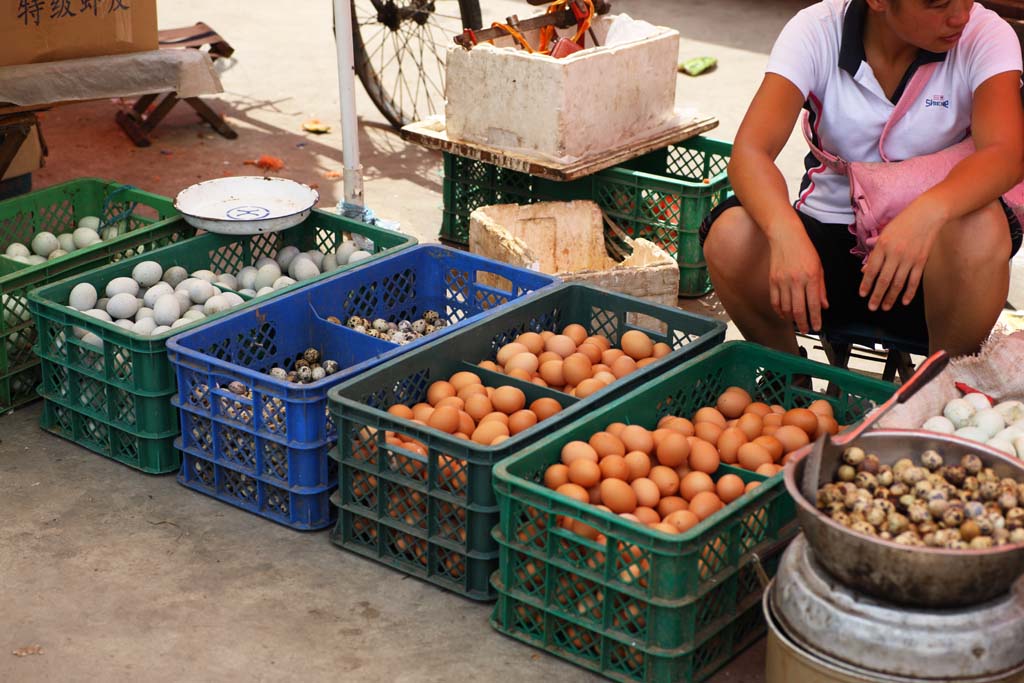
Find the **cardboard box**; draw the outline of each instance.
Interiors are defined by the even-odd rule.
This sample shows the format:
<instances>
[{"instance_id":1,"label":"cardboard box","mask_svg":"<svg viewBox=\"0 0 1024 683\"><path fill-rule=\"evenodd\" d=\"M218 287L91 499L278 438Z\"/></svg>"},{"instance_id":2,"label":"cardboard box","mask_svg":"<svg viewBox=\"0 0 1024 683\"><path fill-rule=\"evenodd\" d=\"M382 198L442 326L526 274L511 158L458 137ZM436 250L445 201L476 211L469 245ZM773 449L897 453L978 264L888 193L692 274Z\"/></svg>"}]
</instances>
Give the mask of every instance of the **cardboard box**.
<instances>
[{"instance_id":1,"label":"cardboard box","mask_svg":"<svg viewBox=\"0 0 1024 683\"><path fill-rule=\"evenodd\" d=\"M611 258L606 251L603 219L600 207L592 201L567 202L544 202L527 205L495 205L478 208L471 215L469 246L471 252L506 263L557 276L566 282L578 282L603 289L622 293L663 305L677 306L679 269L675 258L645 239L628 240L633 252L621 262ZM658 329L661 323L646 321L652 329Z\"/></svg>"},{"instance_id":2,"label":"cardboard box","mask_svg":"<svg viewBox=\"0 0 1024 683\"><path fill-rule=\"evenodd\" d=\"M7 66L159 49L158 38L156 0L0 0L0 34L4 39L0 44L0 66Z\"/></svg>"}]
</instances>

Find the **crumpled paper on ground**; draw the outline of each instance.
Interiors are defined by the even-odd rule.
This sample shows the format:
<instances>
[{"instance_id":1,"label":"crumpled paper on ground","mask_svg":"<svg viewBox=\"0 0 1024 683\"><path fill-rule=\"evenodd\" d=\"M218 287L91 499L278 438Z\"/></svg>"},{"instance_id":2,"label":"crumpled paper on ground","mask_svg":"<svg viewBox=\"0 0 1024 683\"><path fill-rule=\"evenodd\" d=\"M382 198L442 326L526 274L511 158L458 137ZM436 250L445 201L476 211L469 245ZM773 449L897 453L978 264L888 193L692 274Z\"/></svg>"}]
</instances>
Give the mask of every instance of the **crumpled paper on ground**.
<instances>
[{"instance_id":1,"label":"crumpled paper on ground","mask_svg":"<svg viewBox=\"0 0 1024 683\"><path fill-rule=\"evenodd\" d=\"M998 402L1024 399L1024 332L1016 332L1009 335L998 335L991 338L977 355L955 359L933 380L921 389L905 403L894 407L874 425L878 428L917 429L929 418L941 414L947 402L962 395L955 386L955 382L962 382L992 397Z\"/></svg>"},{"instance_id":2,"label":"crumpled paper on ground","mask_svg":"<svg viewBox=\"0 0 1024 683\"><path fill-rule=\"evenodd\" d=\"M208 55L196 49L161 50L23 65L0 67L0 102L22 107L73 101L115 98L131 98L154 93L177 92L180 99L223 92L222 85Z\"/></svg>"}]
</instances>

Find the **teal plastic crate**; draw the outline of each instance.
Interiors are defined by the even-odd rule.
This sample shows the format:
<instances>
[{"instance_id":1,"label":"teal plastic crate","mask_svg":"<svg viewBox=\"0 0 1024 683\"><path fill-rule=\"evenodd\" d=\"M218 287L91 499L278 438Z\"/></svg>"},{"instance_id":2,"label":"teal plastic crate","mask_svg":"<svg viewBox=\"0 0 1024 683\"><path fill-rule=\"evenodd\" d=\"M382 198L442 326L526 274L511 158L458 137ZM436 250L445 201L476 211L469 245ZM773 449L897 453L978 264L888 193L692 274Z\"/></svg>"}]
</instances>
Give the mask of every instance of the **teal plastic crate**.
<instances>
[{"instance_id":1,"label":"teal plastic crate","mask_svg":"<svg viewBox=\"0 0 1024 683\"><path fill-rule=\"evenodd\" d=\"M43 411L40 426L98 453L151 474L177 471L181 458L172 444L180 429L178 410L170 404L177 391L174 369L167 356L167 339L357 267L364 266L415 244L414 238L315 209L303 223L285 231L247 236L204 234L174 245L107 265L30 292L28 301L39 331L36 349L44 367L44 381L39 393L54 408ZM100 288L115 277L128 276L139 261L155 260L165 268L178 264L188 270L209 269L219 272L234 272L264 256L272 256L285 246L293 245L302 249L332 250L351 236L366 236L374 242L374 256L248 301L241 306L168 331L158 336L142 336L88 316L66 306L71 289L83 281ZM73 335L75 327L94 333L103 341L102 349L90 345ZM71 415L70 420L57 420L57 414ZM168 228L184 227L183 221Z\"/></svg>"},{"instance_id":2,"label":"teal plastic crate","mask_svg":"<svg viewBox=\"0 0 1024 683\"><path fill-rule=\"evenodd\" d=\"M195 229L183 224L173 228L167 227L177 214L170 199L115 182L90 178L84 178L55 185L0 202L0 335L5 341L0 346L0 415L37 398L36 390L41 377L38 359L34 351L37 335L27 300L29 291L105 263L170 244L195 235ZM116 228L118 236L38 265L23 264L3 255L9 245L16 242L28 245L34 236L45 231L56 234L72 231L84 216L98 216L104 226Z\"/></svg>"},{"instance_id":3,"label":"teal plastic crate","mask_svg":"<svg viewBox=\"0 0 1024 683\"><path fill-rule=\"evenodd\" d=\"M703 137L696 137L632 159L618 166L575 181L559 183L448 153L444 155L444 208L440 236L445 242L467 246L471 211L483 206L508 203L526 204L541 201L593 200L631 237L648 239L676 258L680 269L680 296L702 296L712 289L698 234L701 223L711 210L733 192L726 173L732 147L730 143ZM606 238L626 247L610 230Z\"/></svg>"}]
</instances>

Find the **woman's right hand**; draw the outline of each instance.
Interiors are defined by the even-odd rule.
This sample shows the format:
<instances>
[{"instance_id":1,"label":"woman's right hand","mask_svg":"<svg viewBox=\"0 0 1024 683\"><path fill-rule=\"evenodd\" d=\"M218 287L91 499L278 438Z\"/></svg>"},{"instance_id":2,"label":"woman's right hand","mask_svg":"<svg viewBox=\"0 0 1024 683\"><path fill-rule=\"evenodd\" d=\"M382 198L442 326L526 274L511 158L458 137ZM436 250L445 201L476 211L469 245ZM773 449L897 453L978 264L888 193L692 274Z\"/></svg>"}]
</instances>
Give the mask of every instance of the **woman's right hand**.
<instances>
[{"instance_id":1,"label":"woman's right hand","mask_svg":"<svg viewBox=\"0 0 1024 683\"><path fill-rule=\"evenodd\" d=\"M821 311L828 308L828 303L823 270L819 256L797 217L797 225L784 230L770 230L770 272L769 277L771 304L777 315L786 320L792 320L801 333L821 330Z\"/></svg>"}]
</instances>

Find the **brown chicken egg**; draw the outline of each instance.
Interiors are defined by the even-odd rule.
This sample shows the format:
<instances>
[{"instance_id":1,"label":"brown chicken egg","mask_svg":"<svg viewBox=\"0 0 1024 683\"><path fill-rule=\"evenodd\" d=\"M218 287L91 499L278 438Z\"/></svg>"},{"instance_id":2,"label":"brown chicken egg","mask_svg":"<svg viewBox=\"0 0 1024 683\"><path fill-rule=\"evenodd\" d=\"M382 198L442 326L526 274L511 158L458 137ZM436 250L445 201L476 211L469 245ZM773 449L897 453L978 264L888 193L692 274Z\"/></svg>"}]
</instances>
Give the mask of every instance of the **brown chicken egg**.
<instances>
[{"instance_id":1,"label":"brown chicken egg","mask_svg":"<svg viewBox=\"0 0 1024 683\"><path fill-rule=\"evenodd\" d=\"M744 482L738 475L732 474L725 474L716 483L716 492L718 496L726 505L744 494L745 486Z\"/></svg>"},{"instance_id":2,"label":"brown chicken egg","mask_svg":"<svg viewBox=\"0 0 1024 683\"><path fill-rule=\"evenodd\" d=\"M796 450L809 443L810 440L808 434L802 428L795 425L785 425L778 428L772 436L782 443L784 452L788 453ZM815 417L815 424L818 422Z\"/></svg>"},{"instance_id":3,"label":"brown chicken egg","mask_svg":"<svg viewBox=\"0 0 1024 683\"><path fill-rule=\"evenodd\" d=\"M663 496L659 502L657 510L662 519L668 516L672 513L681 510L688 510L688 504L686 500L677 495Z\"/></svg>"},{"instance_id":4,"label":"brown chicken egg","mask_svg":"<svg viewBox=\"0 0 1024 683\"><path fill-rule=\"evenodd\" d=\"M626 452L625 446L621 439L606 431L593 433L588 442L595 450L601 458L611 455L615 455L624 456Z\"/></svg>"},{"instance_id":5,"label":"brown chicken egg","mask_svg":"<svg viewBox=\"0 0 1024 683\"><path fill-rule=\"evenodd\" d=\"M755 414L744 414L738 420L736 426L745 433L748 440L752 441L762 434L764 426L762 417Z\"/></svg>"},{"instance_id":6,"label":"brown chicken egg","mask_svg":"<svg viewBox=\"0 0 1024 683\"><path fill-rule=\"evenodd\" d=\"M623 442L627 451L641 451L648 454L652 453L654 449L654 442L651 433L645 428L639 425L630 425L625 427L619 437Z\"/></svg>"},{"instance_id":7,"label":"brown chicken egg","mask_svg":"<svg viewBox=\"0 0 1024 683\"><path fill-rule=\"evenodd\" d=\"M450 434L456 432L459 426L459 409L449 406L443 406L435 409L430 416L427 421L428 426Z\"/></svg>"},{"instance_id":8,"label":"brown chicken egg","mask_svg":"<svg viewBox=\"0 0 1024 683\"><path fill-rule=\"evenodd\" d=\"M756 443L749 443L741 446L738 452L738 463L744 468L753 471L762 464L771 463L773 460L771 455L767 449Z\"/></svg>"},{"instance_id":9,"label":"brown chicken egg","mask_svg":"<svg viewBox=\"0 0 1024 683\"><path fill-rule=\"evenodd\" d=\"M623 355L614 360L610 365L612 374L619 378L624 377L636 371L638 368L636 361L629 356Z\"/></svg>"},{"instance_id":10,"label":"brown chicken egg","mask_svg":"<svg viewBox=\"0 0 1024 683\"><path fill-rule=\"evenodd\" d=\"M492 361L488 360L484 360L477 364L479 368L493 372L502 373L503 375L503 368Z\"/></svg>"},{"instance_id":11,"label":"brown chicken egg","mask_svg":"<svg viewBox=\"0 0 1024 683\"><path fill-rule=\"evenodd\" d=\"M667 343L659 342L654 344L653 351L653 356L655 359L659 359L671 353L672 349Z\"/></svg>"},{"instance_id":12,"label":"brown chicken egg","mask_svg":"<svg viewBox=\"0 0 1024 683\"><path fill-rule=\"evenodd\" d=\"M434 408L430 405L426 403L417 403L412 407L413 419L421 421L425 425L433 412Z\"/></svg>"},{"instance_id":13,"label":"brown chicken egg","mask_svg":"<svg viewBox=\"0 0 1024 683\"><path fill-rule=\"evenodd\" d=\"M747 414L755 414L762 418L772 412L771 411L770 407L766 404L762 402L752 402L745 408L744 413Z\"/></svg>"},{"instance_id":14,"label":"brown chicken egg","mask_svg":"<svg viewBox=\"0 0 1024 683\"><path fill-rule=\"evenodd\" d=\"M716 444L722 461L729 464L733 464L737 462L737 458L739 447L748 442L746 434L740 428L735 427L724 430L720 435Z\"/></svg>"},{"instance_id":15,"label":"brown chicken egg","mask_svg":"<svg viewBox=\"0 0 1024 683\"><path fill-rule=\"evenodd\" d=\"M491 401L485 394L473 394L466 398L465 405L465 410L475 421L479 421L485 416L493 411L493 406Z\"/></svg>"},{"instance_id":16,"label":"brown chicken egg","mask_svg":"<svg viewBox=\"0 0 1024 683\"><path fill-rule=\"evenodd\" d=\"M656 456L660 464L673 468L686 464L690 455L690 445L686 436L678 432L667 430L670 432L662 438L656 449Z\"/></svg>"},{"instance_id":17,"label":"brown chicken egg","mask_svg":"<svg viewBox=\"0 0 1024 683\"><path fill-rule=\"evenodd\" d=\"M505 366L511 358L522 353L529 353L529 350L526 345L516 342L512 342L501 347L496 354L496 360L498 365Z\"/></svg>"},{"instance_id":18,"label":"brown chicken egg","mask_svg":"<svg viewBox=\"0 0 1024 683\"><path fill-rule=\"evenodd\" d=\"M834 413L832 405L827 400L819 399L812 402L808 407L809 410L820 416L834 417Z\"/></svg>"},{"instance_id":19,"label":"brown chicken egg","mask_svg":"<svg viewBox=\"0 0 1024 683\"><path fill-rule=\"evenodd\" d=\"M563 335L555 335L546 340L545 345L545 350L558 354L564 359L576 351L576 344L570 337Z\"/></svg>"},{"instance_id":20,"label":"brown chicken egg","mask_svg":"<svg viewBox=\"0 0 1024 683\"><path fill-rule=\"evenodd\" d=\"M644 477L631 480L630 485L633 489L636 495L637 505L654 508L660 500L661 495L658 487L651 479Z\"/></svg>"},{"instance_id":21,"label":"brown chicken egg","mask_svg":"<svg viewBox=\"0 0 1024 683\"><path fill-rule=\"evenodd\" d=\"M592 364L599 364L601 361L601 357L603 349L592 343L586 342L577 347L577 352L585 355Z\"/></svg>"},{"instance_id":22,"label":"brown chicken egg","mask_svg":"<svg viewBox=\"0 0 1024 683\"><path fill-rule=\"evenodd\" d=\"M727 419L733 419L740 416L751 402L749 394L741 389L731 387L719 396L716 405L717 410Z\"/></svg>"},{"instance_id":23,"label":"brown chicken egg","mask_svg":"<svg viewBox=\"0 0 1024 683\"><path fill-rule=\"evenodd\" d=\"M709 475L703 472L694 471L689 473L681 479L680 490L680 495L690 503L698 493L714 491L715 487L714 482Z\"/></svg>"},{"instance_id":24,"label":"brown chicken egg","mask_svg":"<svg viewBox=\"0 0 1024 683\"><path fill-rule=\"evenodd\" d=\"M563 464L570 465L574 460L581 459L586 459L596 463L599 461L598 455L594 449L586 442L575 440L564 445L561 451L561 460Z\"/></svg>"},{"instance_id":25,"label":"brown chicken egg","mask_svg":"<svg viewBox=\"0 0 1024 683\"><path fill-rule=\"evenodd\" d=\"M647 476L651 469L651 463L650 458L646 452L635 450L627 453L624 457L625 462L629 468L630 472L628 479L630 481Z\"/></svg>"},{"instance_id":26,"label":"brown chicken egg","mask_svg":"<svg viewBox=\"0 0 1024 683\"><path fill-rule=\"evenodd\" d=\"M543 397L537 399L531 403L529 408L537 416L538 421L542 421L561 411L562 408L558 401L549 397Z\"/></svg>"},{"instance_id":27,"label":"brown chicken egg","mask_svg":"<svg viewBox=\"0 0 1024 683\"><path fill-rule=\"evenodd\" d=\"M643 332L636 330L631 330L622 335L619 346L627 355L638 361L652 356L654 349L654 342Z\"/></svg>"},{"instance_id":28,"label":"brown chicken egg","mask_svg":"<svg viewBox=\"0 0 1024 683\"><path fill-rule=\"evenodd\" d=\"M586 489L596 486L600 482L602 477L601 470L598 463L585 458L581 458L573 461L568 467L568 476L570 481Z\"/></svg>"},{"instance_id":29,"label":"brown chicken egg","mask_svg":"<svg viewBox=\"0 0 1024 683\"><path fill-rule=\"evenodd\" d=\"M818 420L817 415L808 409L799 408L795 408L786 412L783 416L783 425L791 425L796 426L803 430L810 438L815 434L818 428Z\"/></svg>"},{"instance_id":30,"label":"brown chicken egg","mask_svg":"<svg viewBox=\"0 0 1024 683\"><path fill-rule=\"evenodd\" d=\"M695 425L695 435L696 437L713 445L716 445L725 427L712 422L697 422Z\"/></svg>"},{"instance_id":31,"label":"brown chicken egg","mask_svg":"<svg viewBox=\"0 0 1024 683\"><path fill-rule=\"evenodd\" d=\"M567 496L580 502L589 503L589 495L583 487L573 483L567 483L560 486L556 489L556 493Z\"/></svg>"},{"instance_id":32,"label":"brown chicken egg","mask_svg":"<svg viewBox=\"0 0 1024 683\"><path fill-rule=\"evenodd\" d=\"M435 406L441 400L448 397L456 396L457 393L455 389L449 382L443 381L437 381L430 385L427 392L427 401L431 406Z\"/></svg>"},{"instance_id":33,"label":"brown chicken egg","mask_svg":"<svg viewBox=\"0 0 1024 683\"><path fill-rule=\"evenodd\" d=\"M544 340L540 334L532 332L526 332L519 335L514 341L525 346L530 353L537 355L544 351Z\"/></svg>"},{"instance_id":34,"label":"brown chicken egg","mask_svg":"<svg viewBox=\"0 0 1024 683\"><path fill-rule=\"evenodd\" d=\"M659 465L651 468L647 478L656 484L662 497L675 495L679 491L680 479L674 469L663 465Z\"/></svg>"},{"instance_id":35,"label":"brown chicken egg","mask_svg":"<svg viewBox=\"0 0 1024 683\"><path fill-rule=\"evenodd\" d=\"M509 415L523 408L526 403L526 398L524 392L516 387L508 386L503 386L495 389L494 395L492 399L492 403L496 409Z\"/></svg>"},{"instance_id":36,"label":"brown chicken egg","mask_svg":"<svg viewBox=\"0 0 1024 683\"><path fill-rule=\"evenodd\" d=\"M710 407L702 407L695 413L692 421L695 425L701 422L709 422L718 426L723 429L726 427L726 419L717 409Z\"/></svg>"},{"instance_id":37,"label":"brown chicken egg","mask_svg":"<svg viewBox=\"0 0 1024 683\"><path fill-rule=\"evenodd\" d=\"M602 353L601 363L611 367L613 366L615 360L625 355L621 349L612 348L604 351Z\"/></svg>"},{"instance_id":38,"label":"brown chicken egg","mask_svg":"<svg viewBox=\"0 0 1024 683\"><path fill-rule=\"evenodd\" d=\"M700 523L701 519L689 509L683 509L671 513L664 518L664 522L673 526L677 529L679 533L683 533Z\"/></svg>"},{"instance_id":39,"label":"brown chicken egg","mask_svg":"<svg viewBox=\"0 0 1024 683\"><path fill-rule=\"evenodd\" d=\"M605 388L605 384L599 380L591 378L582 381L575 389L575 396L579 398L585 398Z\"/></svg>"},{"instance_id":40,"label":"brown chicken egg","mask_svg":"<svg viewBox=\"0 0 1024 683\"><path fill-rule=\"evenodd\" d=\"M611 348L611 343L606 337L599 335L594 335L587 337L584 341L584 343L590 343L600 348L602 352Z\"/></svg>"},{"instance_id":41,"label":"brown chicken egg","mask_svg":"<svg viewBox=\"0 0 1024 683\"><path fill-rule=\"evenodd\" d=\"M767 435L763 435L753 440L753 441L767 450L776 462L781 458L784 452L784 446L778 439L773 436Z\"/></svg>"},{"instance_id":42,"label":"brown chicken egg","mask_svg":"<svg viewBox=\"0 0 1024 683\"><path fill-rule=\"evenodd\" d=\"M564 372L564 362L560 359L556 360L549 360L539 367L539 375L549 386L556 387L563 387L566 383Z\"/></svg>"},{"instance_id":43,"label":"brown chicken egg","mask_svg":"<svg viewBox=\"0 0 1024 683\"><path fill-rule=\"evenodd\" d=\"M623 480L610 478L606 478L600 484L600 491L602 502L615 514L632 513L637 507L636 493L630 485Z\"/></svg>"},{"instance_id":44,"label":"brown chicken egg","mask_svg":"<svg viewBox=\"0 0 1024 683\"><path fill-rule=\"evenodd\" d=\"M539 366L539 360L535 354L528 352L514 355L505 365L506 372L509 373L514 370L521 370L527 373L532 377L532 373L536 372Z\"/></svg>"},{"instance_id":45,"label":"brown chicken egg","mask_svg":"<svg viewBox=\"0 0 1024 683\"><path fill-rule=\"evenodd\" d=\"M572 339L577 346L583 343L588 336L586 329L580 324L573 323L565 327L562 331L562 335L566 336Z\"/></svg>"},{"instance_id":46,"label":"brown chicken egg","mask_svg":"<svg viewBox=\"0 0 1024 683\"><path fill-rule=\"evenodd\" d=\"M632 514L640 520L640 522L646 525L655 525L661 522L661 516L652 508L644 506L638 506ZM673 526L673 532L675 532L675 528Z\"/></svg>"},{"instance_id":47,"label":"brown chicken egg","mask_svg":"<svg viewBox=\"0 0 1024 683\"><path fill-rule=\"evenodd\" d=\"M388 408L388 413L402 419L412 420L415 416L411 408L401 404L395 404Z\"/></svg>"},{"instance_id":48,"label":"brown chicken egg","mask_svg":"<svg viewBox=\"0 0 1024 683\"><path fill-rule=\"evenodd\" d=\"M572 354L563 361L563 375L566 383L578 386L585 380L591 378L592 374L592 364L590 360L586 355L577 352Z\"/></svg>"},{"instance_id":49,"label":"brown chicken egg","mask_svg":"<svg viewBox=\"0 0 1024 683\"><path fill-rule=\"evenodd\" d=\"M692 422L685 418L672 416L671 418L664 423L664 427L680 433L686 436L693 436L695 433L695 428Z\"/></svg>"},{"instance_id":50,"label":"brown chicken egg","mask_svg":"<svg viewBox=\"0 0 1024 683\"><path fill-rule=\"evenodd\" d=\"M545 486L551 489L556 489L560 486L569 482L568 472L569 470L567 466L561 463L557 463L548 467L545 471L543 480Z\"/></svg>"},{"instance_id":51,"label":"brown chicken egg","mask_svg":"<svg viewBox=\"0 0 1024 683\"><path fill-rule=\"evenodd\" d=\"M714 473L718 468L720 464L720 456L715 446L705 441L696 438L691 445L688 463L691 470L708 474Z\"/></svg>"},{"instance_id":52,"label":"brown chicken egg","mask_svg":"<svg viewBox=\"0 0 1024 683\"><path fill-rule=\"evenodd\" d=\"M499 436L509 436L510 432L508 426L497 420L482 421L474 431L470 438L475 442L485 445L491 445L494 440Z\"/></svg>"},{"instance_id":53,"label":"brown chicken egg","mask_svg":"<svg viewBox=\"0 0 1024 683\"><path fill-rule=\"evenodd\" d=\"M538 420L537 416L531 411L527 409L523 409L512 413L509 417L509 430L511 435L515 435L528 429L537 424Z\"/></svg>"},{"instance_id":54,"label":"brown chicken egg","mask_svg":"<svg viewBox=\"0 0 1024 683\"><path fill-rule=\"evenodd\" d=\"M627 481L630 479L631 471L623 456L617 455L609 455L600 459L599 465L604 478L611 478L620 479Z\"/></svg>"},{"instance_id":55,"label":"brown chicken egg","mask_svg":"<svg viewBox=\"0 0 1024 683\"><path fill-rule=\"evenodd\" d=\"M702 521L715 513L723 507L723 503L714 491L705 491L696 494L690 502L690 506L689 511L695 515Z\"/></svg>"}]
</instances>

